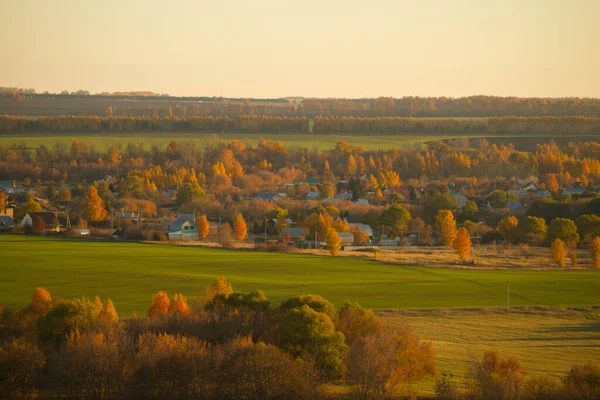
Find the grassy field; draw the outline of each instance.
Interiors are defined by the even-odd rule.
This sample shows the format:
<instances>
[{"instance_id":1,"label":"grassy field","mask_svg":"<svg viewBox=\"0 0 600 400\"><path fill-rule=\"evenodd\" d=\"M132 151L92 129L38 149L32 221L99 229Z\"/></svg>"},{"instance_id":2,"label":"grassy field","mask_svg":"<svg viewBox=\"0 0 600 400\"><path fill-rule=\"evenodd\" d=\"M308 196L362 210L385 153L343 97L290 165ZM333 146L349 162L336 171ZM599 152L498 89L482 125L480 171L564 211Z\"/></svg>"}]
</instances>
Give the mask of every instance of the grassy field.
<instances>
[{"instance_id":1,"label":"grassy field","mask_svg":"<svg viewBox=\"0 0 600 400\"><path fill-rule=\"evenodd\" d=\"M347 299L359 301L363 306L379 310L405 308L503 307L506 302L506 281L511 281L511 305L587 306L600 304L600 271L470 271L439 268L407 267L351 258L298 255L131 243L116 243L88 240L18 236L0 236L0 277L0 303L14 308L25 305L36 286L46 286L54 295L69 298L79 296L111 297L121 315L129 315L135 312L145 312L153 294L160 290L183 292L190 300L203 293L203 289L221 275L231 280L238 291L262 289L271 300L279 301L304 292L320 294L339 306Z\"/></svg>"},{"instance_id":2,"label":"grassy field","mask_svg":"<svg viewBox=\"0 0 600 400\"><path fill-rule=\"evenodd\" d=\"M152 145L158 145L164 149L173 138L183 143L191 141L201 146L211 142L239 140L249 145L255 145L261 137L282 142L287 147L301 147L311 149L325 150L332 149L339 140L345 140L355 146L361 145L367 150L373 150L397 148L423 148L425 142L432 140L448 140L467 137L472 138L478 138L485 137L491 143L498 145L512 143L520 151L535 151L537 144L544 143L554 140L560 145L564 145L571 141L586 141L597 140L597 136L579 136L567 135L550 137L543 134L511 135L494 135L436 134L403 134L399 135L363 134L341 134L337 135L319 134L298 134L284 133L280 134L264 133L166 133L154 132L150 133L71 133L11 134L0 135L0 146L20 145L24 144L31 149L43 144L51 149L58 142L62 142L68 145L75 139L92 144L99 150L104 151L108 148L116 146L124 150L129 142L138 143L143 140L146 149L150 149Z\"/></svg>"},{"instance_id":3,"label":"grassy field","mask_svg":"<svg viewBox=\"0 0 600 400\"><path fill-rule=\"evenodd\" d=\"M593 311L551 310L539 313L514 312L510 314L502 313L498 314L450 312L446 315L440 314L434 315L406 316L387 313L382 316L391 325L408 326L423 339L433 344L438 371L453 374L458 385L462 382L469 362L473 357L479 359L485 351L497 349L502 357L513 356L521 362L528 378L532 376L549 374L557 378L564 376L571 365L600 361L600 309ZM434 379L418 383L408 387L421 394L433 392Z\"/></svg>"},{"instance_id":4,"label":"grassy field","mask_svg":"<svg viewBox=\"0 0 600 400\"><path fill-rule=\"evenodd\" d=\"M254 134L242 133L148 133L108 133L104 134L89 133L25 134L0 135L0 145L8 146L14 144L25 143L27 147L37 147L42 144L52 149L57 141L69 144L75 139L93 144L101 151L113 146L125 148L130 141L135 142L144 141L147 150L153 145L158 145L164 148L173 138L183 143L190 140L198 145L202 145L213 141L223 141L240 140L249 145L255 145L261 137L268 139L280 141L287 147L305 147L311 149L316 148L320 150L334 148L338 140L345 140L356 146L361 145L368 150L386 149L390 148L419 147L426 141L434 139L444 139L458 137L450 135L419 135L415 134L401 135L356 135L294 134L278 134L258 133Z\"/></svg>"}]
</instances>

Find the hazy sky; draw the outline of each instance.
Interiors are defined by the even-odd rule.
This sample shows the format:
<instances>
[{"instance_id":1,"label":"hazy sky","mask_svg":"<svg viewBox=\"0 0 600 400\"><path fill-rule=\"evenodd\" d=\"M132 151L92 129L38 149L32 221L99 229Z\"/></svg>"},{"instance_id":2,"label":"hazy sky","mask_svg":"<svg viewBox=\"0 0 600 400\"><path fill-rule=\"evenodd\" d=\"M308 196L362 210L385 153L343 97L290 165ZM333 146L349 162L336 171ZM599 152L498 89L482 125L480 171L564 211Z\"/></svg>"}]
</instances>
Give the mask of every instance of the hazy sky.
<instances>
[{"instance_id":1,"label":"hazy sky","mask_svg":"<svg viewBox=\"0 0 600 400\"><path fill-rule=\"evenodd\" d=\"M496 95L600 97L600 0L210 0L0 0L0 86L32 87L41 92L86 89L92 92L146 90L175 95L217 95L239 97L317 96L321 97L434 96Z\"/></svg>"}]
</instances>

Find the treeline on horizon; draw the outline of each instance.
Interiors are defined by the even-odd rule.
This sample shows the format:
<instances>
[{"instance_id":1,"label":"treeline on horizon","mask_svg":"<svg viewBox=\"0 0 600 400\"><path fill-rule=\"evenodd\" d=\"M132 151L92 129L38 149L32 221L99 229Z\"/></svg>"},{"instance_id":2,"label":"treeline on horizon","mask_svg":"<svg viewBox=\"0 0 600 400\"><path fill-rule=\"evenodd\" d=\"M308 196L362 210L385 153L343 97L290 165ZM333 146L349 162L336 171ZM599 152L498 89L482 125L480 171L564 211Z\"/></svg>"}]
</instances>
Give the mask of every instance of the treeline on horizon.
<instances>
[{"instance_id":1,"label":"treeline on horizon","mask_svg":"<svg viewBox=\"0 0 600 400\"><path fill-rule=\"evenodd\" d=\"M459 117L546 116L583 116L600 117L600 98L533 98L488 96L484 95L454 98L450 97L427 97L409 96L398 98L386 97L353 99L339 98L312 98L292 97L271 99L249 98L229 98L213 96L172 96L146 92L123 92L92 94L84 90L73 92L64 91L56 94L46 92L37 94L34 89L0 88L0 100L18 102L22 108L34 106L35 102L46 101L77 100L80 105L72 110L72 114L90 114L99 115L95 102L116 100L112 103L103 103L108 107L118 110L120 115L155 116L218 116L259 115L308 117L325 116L382 117ZM141 102L145 105L136 107L131 104Z\"/></svg>"},{"instance_id":2,"label":"treeline on horizon","mask_svg":"<svg viewBox=\"0 0 600 400\"><path fill-rule=\"evenodd\" d=\"M474 133L483 134L527 134L534 133L557 134L600 134L600 118L592 117L496 117L473 119L443 118L367 117L318 117L311 119L304 117L281 117L262 115L242 115L237 117L221 116L201 116L187 117L169 116L164 118L139 116L46 116L34 118L3 114L0 118L0 133L76 132L173 132L237 132L260 133L319 133L330 134L349 133L382 134L449 133L464 134Z\"/></svg>"}]
</instances>

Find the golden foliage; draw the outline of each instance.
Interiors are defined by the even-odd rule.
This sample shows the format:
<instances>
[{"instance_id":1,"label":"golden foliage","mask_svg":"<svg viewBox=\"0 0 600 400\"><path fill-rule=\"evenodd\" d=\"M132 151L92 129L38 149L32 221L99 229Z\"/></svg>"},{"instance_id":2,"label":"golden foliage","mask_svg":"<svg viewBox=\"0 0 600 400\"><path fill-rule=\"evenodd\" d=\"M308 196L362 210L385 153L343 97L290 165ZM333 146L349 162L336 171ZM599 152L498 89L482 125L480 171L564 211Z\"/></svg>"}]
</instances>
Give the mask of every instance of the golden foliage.
<instances>
[{"instance_id":1,"label":"golden foliage","mask_svg":"<svg viewBox=\"0 0 600 400\"><path fill-rule=\"evenodd\" d=\"M600 237L596 236L593 240L591 244L590 249L593 261L593 264L595 268L600 268Z\"/></svg>"},{"instance_id":2,"label":"golden foliage","mask_svg":"<svg viewBox=\"0 0 600 400\"><path fill-rule=\"evenodd\" d=\"M233 229L235 238L239 241L242 241L247 237L248 231L246 223L241 213L237 213L234 218L233 225Z\"/></svg>"},{"instance_id":3,"label":"golden foliage","mask_svg":"<svg viewBox=\"0 0 600 400\"><path fill-rule=\"evenodd\" d=\"M440 210L436 217L436 224L443 246L451 246L455 239L457 234L456 223L453 213L449 210Z\"/></svg>"},{"instance_id":4,"label":"golden foliage","mask_svg":"<svg viewBox=\"0 0 600 400\"><path fill-rule=\"evenodd\" d=\"M557 238L552 244L551 248L551 252L553 261L557 263L561 267L565 267L565 261L567 253L567 247L563 241Z\"/></svg>"},{"instance_id":5,"label":"golden foliage","mask_svg":"<svg viewBox=\"0 0 600 400\"><path fill-rule=\"evenodd\" d=\"M86 192L84 196L84 208L83 210L84 218L90 221L105 221L108 217L108 213L105 208L105 204L103 200L99 197L96 187L90 186Z\"/></svg>"},{"instance_id":6,"label":"golden foliage","mask_svg":"<svg viewBox=\"0 0 600 400\"><path fill-rule=\"evenodd\" d=\"M472 245L469 232L466 228L462 227L458 229L456 237L452 245L453 248L461 261L465 260L472 249Z\"/></svg>"},{"instance_id":7,"label":"golden foliage","mask_svg":"<svg viewBox=\"0 0 600 400\"><path fill-rule=\"evenodd\" d=\"M198 230L199 236L201 239L205 239L208 234L210 230L210 225L207 219L206 215L200 215L197 219Z\"/></svg>"},{"instance_id":8,"label":"golden foliage","mask_svg":"<svg viewBox=\"0 0 600 400\"><path fill-rule=\"evenodd\" d=\"M189 316L189 309L186 297L182 294L176 292L173 296L173 299L170 305L170 313L178 314L182 316Z\"/></svg>"},{"instance_id":9,"label":"golden foliage","mask_svg":"<svg viewBox=\"0 0 600 400\"><path fill-rule=\"evenodd\" d=\"M166 292L160 291L155 295L153 296L152 301L148 313L149 316L155 316L164 315L168 313L171 302Z\"/></svg>"},{"instance_id":10,"label":"golden foliage","mask_svg":"<svg viewBox=\"0 0 600 400\"><path fill-rule=\"evenodd\" d=\"M327 248L332 255L336 255L340 248L341 240L338 235L336 231L332 228L331 228L327 230L326 238Z\"/></svg>"},{"instance_id":11,"label":"golden foliage","mask_svg":"<svg viewBox=\"0 0 600 400\"><path fill-rule=\"evenodd\" d=\"M48 290L39 286L35 290L33 295L31 299L31 306L34 312L43 314L49 311L52 307L52 297Z\"/></svg>"},{"instance_id":12,"label":"golden foliage","mask_svg":"<svg viewBox=\"0 0 600 400\"><path fill-rule=\"evenodd\" d=\"M118 321L119 318L113 303L111 299L107 299L103 306L102 310L99 315L98 318L103 320L115 322Z\"/></svg>"}]
</instances>

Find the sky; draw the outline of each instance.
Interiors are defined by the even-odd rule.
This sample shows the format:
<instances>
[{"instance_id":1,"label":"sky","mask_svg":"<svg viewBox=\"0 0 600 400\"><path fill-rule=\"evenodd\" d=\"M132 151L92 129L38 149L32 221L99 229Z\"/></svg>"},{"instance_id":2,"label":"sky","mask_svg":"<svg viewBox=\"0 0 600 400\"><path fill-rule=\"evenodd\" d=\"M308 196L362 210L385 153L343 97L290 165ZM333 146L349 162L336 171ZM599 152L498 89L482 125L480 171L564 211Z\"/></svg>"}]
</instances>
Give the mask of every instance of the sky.
<instances>
[{"instance_id":1,"label":"sky","mask_svg":"<svg viewBox=\"0 0 600 400\"><path fill-rule=\"evenodd\" d=\"M144 90L173 95L277 98L289 96L319 97L448 96L490 95L532 97L600 97L600 0L594 0L255 0L0 0L0 86L35 88L39 92L85 89L91 92Z\"/></svg>"}]
</instances>

